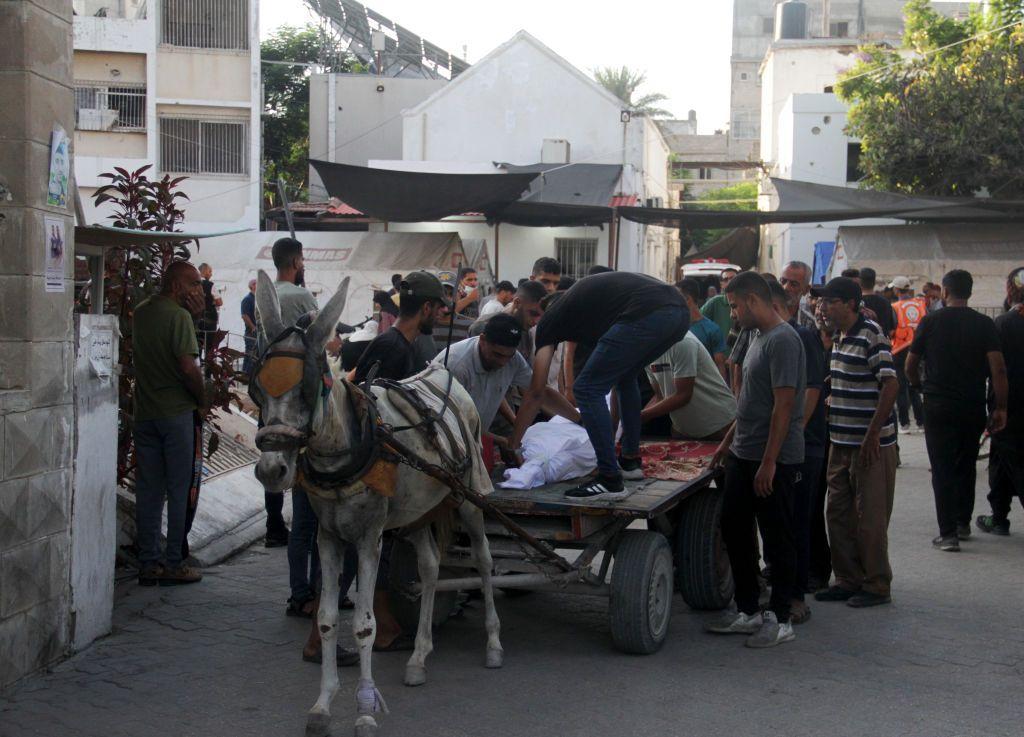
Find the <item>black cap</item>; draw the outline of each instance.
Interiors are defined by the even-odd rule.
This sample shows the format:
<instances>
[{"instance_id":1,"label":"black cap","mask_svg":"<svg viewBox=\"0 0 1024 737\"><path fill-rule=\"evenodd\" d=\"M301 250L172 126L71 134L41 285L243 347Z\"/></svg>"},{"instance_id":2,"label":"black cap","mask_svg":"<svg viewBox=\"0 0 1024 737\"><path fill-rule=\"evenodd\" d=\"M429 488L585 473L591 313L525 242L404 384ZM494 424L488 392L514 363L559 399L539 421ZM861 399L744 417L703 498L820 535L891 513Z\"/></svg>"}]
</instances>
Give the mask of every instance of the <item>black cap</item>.
<instances>
[{"instance_id":1,"label":"black cap","mask_svg":"<svg viewBox=\"0 0 1024 737\"><path fill-rule=\"evenodd\" d=\"M442 301L446 301L441 282L437 276L421 270L408 273L400 283L399 292L402 297L406 295L420 297Z\"/></svg>"},{"instance_id":2,"label":"black cap","mask_svg":"<svg viewBox=\"0 0 1024 737\"><path fill-rule=\"evenodd\" d=\"M518 347L522 338L523 330L521 323L515 318L507 314L499 313L490 318L486 323L482 334L487 342L507 347Z\"/></svg>"},{"instance_id":3,"label":"black cap","mask_svg":"<svg viewBox=\"0 0 1024 737\"><path fill-rule=\"evenodd\" d=\"M860 285L851 278L845 277L835 277L823 286L813 286L810 291L814 296L829 299L839 299L845 301L855 300L859 303L862 297L862 291Z\"/></svg>"}]
</instances>

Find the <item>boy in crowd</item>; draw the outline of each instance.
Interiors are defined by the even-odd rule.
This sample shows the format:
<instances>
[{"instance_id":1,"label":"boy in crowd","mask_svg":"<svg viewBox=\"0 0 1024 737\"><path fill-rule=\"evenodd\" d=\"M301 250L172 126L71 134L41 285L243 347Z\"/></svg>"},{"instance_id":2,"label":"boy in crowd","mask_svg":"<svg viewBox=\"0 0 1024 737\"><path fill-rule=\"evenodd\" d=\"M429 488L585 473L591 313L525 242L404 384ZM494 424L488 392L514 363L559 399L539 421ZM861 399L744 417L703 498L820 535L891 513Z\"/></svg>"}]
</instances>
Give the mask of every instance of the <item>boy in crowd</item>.
<instances>
[{"instance_id":1,"label":"boy in crowd","mask_svg":"<svg viewBox=\"0 0 1024 737\"><path fill-rule=\"evenodd\" d=\"M694 335L710 354L723 377L727 377L725 364L728 351L724 335L716 323L703 315L700 310L701 287L698 281L692 278L685 278L676 284L686 301L690 316L690 333Z\"/></svg>"}]
</instances>

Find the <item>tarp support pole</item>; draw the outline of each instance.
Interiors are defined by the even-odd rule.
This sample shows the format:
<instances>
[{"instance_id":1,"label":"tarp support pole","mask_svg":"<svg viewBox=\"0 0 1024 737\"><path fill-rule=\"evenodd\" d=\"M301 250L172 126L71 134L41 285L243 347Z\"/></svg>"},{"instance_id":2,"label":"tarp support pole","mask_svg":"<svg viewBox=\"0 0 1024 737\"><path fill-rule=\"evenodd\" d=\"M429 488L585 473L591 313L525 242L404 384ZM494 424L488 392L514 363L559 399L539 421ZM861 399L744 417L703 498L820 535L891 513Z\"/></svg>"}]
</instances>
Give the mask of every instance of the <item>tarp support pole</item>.
<instances>
[{"instance_id":1,"label":"tarp support pole","mask_svg":"<svg viewBox=\"0 0 1024 737\"><path fill-rule=\"evenodd\" d=\"M614 263L610 263L609 266L618 271L618 264L619 246L621 235L621 219L616 213L614 220L614 231L615 235L614 242Z\"/></svg>"},{"instance_id":2,"label":"tarp support pole","mask_svg":"<svg viewBox=\"0 0 1024 737\"><path fill-rule=\"evenodd\" d=\"M613 211L612 221L609 228L608 245L608 255L607 264L609 268L613 268L617 243L619 217L617 207Z\"/></svg>"},{"instance_id":3,"label":"tarp support pole","mask_svg":"<svg viewBox=\"0 0 1024 737\"><path fill-rule=\"evenodd\" d=\"M500 255L500 222L495 222L495 231L494 264L494 270L493 268L495 282L499 281Z\"/></svg>"},{"instance_id":4,"label":"tarp support pole","mask_svg":"<svg viewBox=\"0 0 1024 737\"><path fill-rule=\"evenodd\" d=\"M282 204L291 238L295 240L295 230L293 218L286 192L285 184L282 177L278 177L277 182L277 188Z\"/></svg>"}]
</instances>

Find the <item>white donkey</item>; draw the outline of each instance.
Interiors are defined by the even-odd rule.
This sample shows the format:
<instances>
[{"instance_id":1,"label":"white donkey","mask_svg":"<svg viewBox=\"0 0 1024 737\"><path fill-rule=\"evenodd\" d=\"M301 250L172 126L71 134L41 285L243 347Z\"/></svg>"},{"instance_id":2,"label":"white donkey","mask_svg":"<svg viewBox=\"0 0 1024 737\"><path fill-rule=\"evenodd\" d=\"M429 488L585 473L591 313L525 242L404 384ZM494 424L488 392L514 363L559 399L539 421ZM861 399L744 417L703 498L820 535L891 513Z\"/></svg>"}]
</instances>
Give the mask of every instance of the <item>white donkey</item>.
<instances>
[{"instance_id":1,"label":"white donkey","mask_svg":"<svg viewBox=\"0 0 1024 737\"><path fill-rule=\"evenodd\" d=\"M446 485L406 464L389 467L326 493L315 482L351 465L355 449L360 448L360 425L353 408L358 390L341 377L328 384L322 378L324 347L332 336L346 301L349 279L345 278L332 298L306 330L283 324L276 290L267 274L259 272L256 300L265 333L272 341L252 381L265 425L257 432L257 444L262 452L255 473L267 491L282 492L297 483L306 490L319 522L318 544L323 576L318 625L323 639L321 691L307 718L307 734L327 734L330 718L329 706L340 685L336 664L339 580L346 541L357 545L359 586L353 617L353 630L360 657L360 678L356 694L358 712L356 737L376 734L374 714L387 709L372 679L371 657L376 625L372 605L382 531L410 525L443 501L450 491ZM422 592L415 648L406 666L405 683L412 687L426 683L425 659L432 649L432 614L441 553L427 524L408 534L416 549ZM464 528L471 539L476 566L483 583L487 630L486 667L501 668L503 657L491 582L492 562L480 510L464 501L458 510ZM441 421L447 421L456 439L468 438L469 467L461 476L468 486L484 494L493 490L480 453L480 421L471 398L457 382L451 382L450 407ZM408 426L420 418L410 418L410 407L380 387L372 388L382 422L393 427ZM442 464L441 455L422 429L408 429L395 435L405 447L431 464ZM448 373L435 368L401 383L425 396L448 388ZM296 467L301 447L306 457L299 465L307 472L296 480ZM449 448L450 455L459 456L460 448Z\"/></svg>"}]
</instances>

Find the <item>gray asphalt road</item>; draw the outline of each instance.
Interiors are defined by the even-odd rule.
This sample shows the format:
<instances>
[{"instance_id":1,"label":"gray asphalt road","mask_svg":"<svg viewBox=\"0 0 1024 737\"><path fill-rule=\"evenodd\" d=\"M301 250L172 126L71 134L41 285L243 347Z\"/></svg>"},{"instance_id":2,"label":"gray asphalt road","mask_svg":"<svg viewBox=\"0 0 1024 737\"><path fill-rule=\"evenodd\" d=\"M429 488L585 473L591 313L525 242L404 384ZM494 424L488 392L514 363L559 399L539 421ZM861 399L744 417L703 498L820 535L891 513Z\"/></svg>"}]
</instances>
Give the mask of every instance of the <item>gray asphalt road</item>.
<instances>
[{"instance_id":1,"label":"gray asphalt road","mask_svg":"<svg viewBox=\"0 0 1024 737\"><path fill-rule=\"evenodd\" d=\"M1007 539L976 535L960 555L933 552L934 513L922 438L907 440L891 531L891 552L895 574L893 605L867 610L815 603L811 622L799 628L797 641L766 652L745 649L741 638L715 637L701 633L703 615L689 611L678 597L667 645L654 656L624 656L611 649L604 601L545 593L499 601L507 663L500 672L483 669L484 637L479 607L437 631L427 686L411 690L401 684L405 655L376 655L376 678L393 712L381 720L383 736L452 737L577 737L644 735L815 735L1014 736L1024 734L1020 696L1024 682L1023 588L1024 522L1018 508L1012 516L1015 534ZM194 736L302 736L305 712L316 698L319 668L300 662L299 649L308 623L283 616L287 594L285 552L256 548L208 572L203 584L179 589L140 589L131 585L117 605L115 633L44 675L32 678L0 699L0 735ZM355 670L344 669L332 735L349 735L354 718ZM985 474L981 475L978 509L984 512Z\"/></svg>"}]
</instances>

